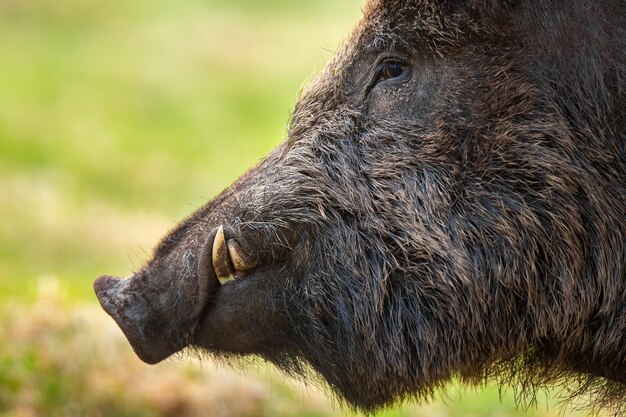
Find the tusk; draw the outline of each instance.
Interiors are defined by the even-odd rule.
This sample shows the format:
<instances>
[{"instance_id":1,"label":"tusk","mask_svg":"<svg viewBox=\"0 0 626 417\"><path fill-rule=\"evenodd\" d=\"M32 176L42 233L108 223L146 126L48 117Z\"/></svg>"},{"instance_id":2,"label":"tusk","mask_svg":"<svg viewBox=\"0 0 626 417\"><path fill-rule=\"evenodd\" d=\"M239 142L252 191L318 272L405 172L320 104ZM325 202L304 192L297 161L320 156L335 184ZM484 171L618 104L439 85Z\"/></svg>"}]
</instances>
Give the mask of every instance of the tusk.
<instances>
[{"instance_id":1,"label":"tusk","mask_svg":"<svg viewBox=\"0 0 626 417\"><path fill-rule=\"evenodd\" d=\"M228 252L230 256L230 259L236 271L247 271L255 268L257 265L253 258L246 252L242 249L238 242L234 240L227 241Z\"/></svg>"},{"instance_id":2,"label":"tusk","mask_svg":"<svg viewBox=\"0 0 626 417\"><path fill-rule=\"evenodd\" d=\"M214 239L212 250L212 261L214 270L219 282L223 285L235 279L234 274L234 269L229 258L229 255L224 233L223 226L220 226L218 229Z\"/></svg>"}]
</instances>

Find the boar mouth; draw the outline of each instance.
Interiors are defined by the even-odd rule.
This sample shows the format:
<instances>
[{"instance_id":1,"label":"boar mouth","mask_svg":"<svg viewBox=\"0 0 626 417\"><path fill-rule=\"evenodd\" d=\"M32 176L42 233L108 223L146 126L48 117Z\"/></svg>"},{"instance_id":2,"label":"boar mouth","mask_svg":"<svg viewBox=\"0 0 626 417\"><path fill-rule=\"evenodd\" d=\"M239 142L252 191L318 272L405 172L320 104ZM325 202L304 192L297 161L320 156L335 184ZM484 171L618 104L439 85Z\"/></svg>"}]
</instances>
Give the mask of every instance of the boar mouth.
<instances>
[{"instance_id":1,"label":"boar mouth","mask_svg":"<svg viewBox=\"0 0 626 417\"><path fill-rule=\"evenodd\" d=\"M255 259L246 252L235 239L227 239L222 225L210 233L198 257L195 282L184 276L174 280L170 277L164 278L157 276L159 268L149 266L131 277L124 279L118 279L108 276L101 276L94 283L94 289L102 307L115 321L121 329L138 357L146 363L155 364L183 349L189 344L199 322L211 304L211 299L221 286L244 278L246 274L257 266ZM173 271L172 276L178 276L181 271Z\"/></svg>"}]
</instances>

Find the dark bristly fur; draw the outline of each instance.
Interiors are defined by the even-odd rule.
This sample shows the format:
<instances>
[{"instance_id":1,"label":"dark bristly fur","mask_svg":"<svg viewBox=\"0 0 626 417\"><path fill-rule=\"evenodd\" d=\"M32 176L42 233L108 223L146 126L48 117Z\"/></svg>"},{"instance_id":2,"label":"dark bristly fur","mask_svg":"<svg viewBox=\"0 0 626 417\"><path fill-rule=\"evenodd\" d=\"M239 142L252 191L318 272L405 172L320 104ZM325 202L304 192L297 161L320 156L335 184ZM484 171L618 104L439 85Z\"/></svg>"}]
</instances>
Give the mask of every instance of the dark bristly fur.
<instances>
[{"instance_id":1,"label":"dark bristly fur","mask_svg":"<svg viewBox=\"0 0 626 417\"><path fill-rule=\"evenodd\" d=\"M139 274L147 298L196 282L195 264L207 236L220 225L261 263L241 281L213 289L202 315L188 318L190 308L163 307L158 324L173 351L187 345L218 354L257 354L292 372L303 372L311 366L347 403L367 411L407 398L427 398L435 388L456 377L472 384L491 379L532 390L552 384L567 387L569 394L593 394L592 404L623 412L626 392L626 2L622 0L499 0L371 0L364 9L364 17L334 60L303 93L295 109L286 142L222 194L184 222L160 243L154 258ZM403 76L375 82L384 57L407 63ZM192 321L184 337L166 330Z\"/></svg>"}]
</instances>

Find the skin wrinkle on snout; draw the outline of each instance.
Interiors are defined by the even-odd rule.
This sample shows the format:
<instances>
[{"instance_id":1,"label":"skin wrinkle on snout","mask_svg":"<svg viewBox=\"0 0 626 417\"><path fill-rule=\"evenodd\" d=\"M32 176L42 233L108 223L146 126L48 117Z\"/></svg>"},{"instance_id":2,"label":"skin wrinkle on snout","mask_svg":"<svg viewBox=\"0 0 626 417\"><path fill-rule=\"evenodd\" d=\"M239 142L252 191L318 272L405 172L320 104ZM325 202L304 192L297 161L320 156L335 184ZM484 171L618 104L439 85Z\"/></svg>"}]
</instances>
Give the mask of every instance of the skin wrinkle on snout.
<instances>
[{"instance_id":1,"label":"skin wrinkle on snout","mask_svg":"<svg viewBox=\"0 0 626 417\"><path fill-rule=\"evenodd\" d=\"M566 395L590 395L592 406L607 406L619 416L626 408L626 124L626 4L618 0L574 0L567 5L547 0L371 0L366 3L362 20L327 67L303 91L296 104L285 141L227 189L181 223L161 241L148 265L116 290L104 291L113 282L104 276L94 284L102 305L116 319L143 360L156 362L188 346L207 355L258 355L291 374L322 379L346 404L367 411L411 398L426 399L453 378L472 384L493 380L520 389L519 398L532 400L536 389L553 384L565 388ZM221 287L210 255L220 226L225 236L218 260L231 267L233 255L226 250L231 239L253 259L254 266ZM391 61L399 65L392 72L382 72ZM561 47L557 39L568 39L566 55Z\"/></svg>"}]
</instances>

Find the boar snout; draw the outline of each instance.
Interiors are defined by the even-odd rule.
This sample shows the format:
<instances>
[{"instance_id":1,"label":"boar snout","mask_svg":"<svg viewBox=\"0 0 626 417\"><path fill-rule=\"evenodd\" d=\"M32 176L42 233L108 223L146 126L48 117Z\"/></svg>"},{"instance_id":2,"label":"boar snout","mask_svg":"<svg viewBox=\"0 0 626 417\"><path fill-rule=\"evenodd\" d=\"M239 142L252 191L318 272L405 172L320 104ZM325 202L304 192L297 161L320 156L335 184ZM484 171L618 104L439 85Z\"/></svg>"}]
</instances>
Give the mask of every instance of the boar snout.
<instances>
[{"instance_id":1,"label":"boar snout","mask_svg":"<svg viewBox=\"0 0 626 417\"><path fill-rule=\"evenodd\" d=\"M160 315L146 298L145 295L133 289L133 277L122 280L107 276L102 276L95 281L94 286L95 291L102 307L115 321L121 329L139 358L149 364L154 364L159 362L180 349L176 344L168 343L158 319L154 319Z\"/></svg>"},{"instance_id":2,"label":"boar snout","mask_svg":"<svg viewBox=\"0 0 626 417\"><path fill-rule=\"evenodd\" d=\"M206 285L181 285L175 290L164 291L154 287L147 277L141 273L125 279L118 279L108 276L101 276L94 283L94 289L102 307L115 321L121 329L139 358L149 364L155 364L184 348L188 343L188 339L196 324L201 310L198 305L206 305ZM181 297L187 301L191 299L196 300L197 304L188 308L180 308L185 302L181 303ZM172 319L173 311L176 311L176 319Z\"/></svg>"},{"instance_id":3,"label":"boar snout","mask_svg":"<svg viewBox=\"0 0 626 417\"><path fill-rule=\"evenodd\" d=\"M219 226L209 234L197 257L191 255L192 251L187 252L188 256L177 257L177 252L170 252L163 261L152 262L136 274L126 279L119 279L109 276L101 276L94 283L94 289L102 307L115 321L121 329L139 358L149 364L157 363L188 346L201 318L208 310L221 285L242 278L248 271L256 266L255 259L242 249L237 241L227 238L223 227ZM180 259L184 260L182 269Z\"/></svg>"}]
</instances>

